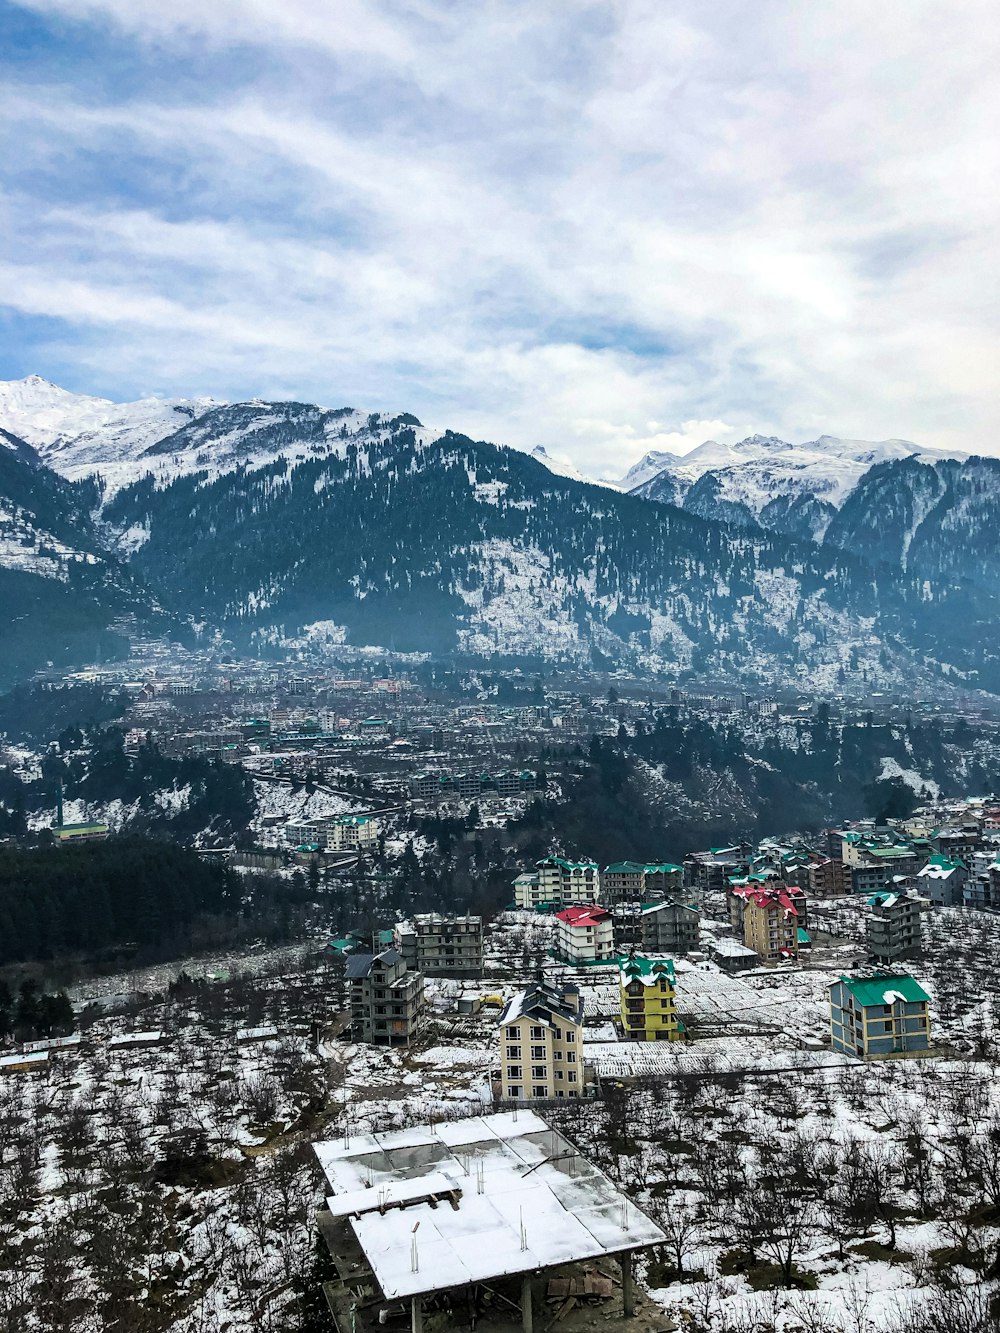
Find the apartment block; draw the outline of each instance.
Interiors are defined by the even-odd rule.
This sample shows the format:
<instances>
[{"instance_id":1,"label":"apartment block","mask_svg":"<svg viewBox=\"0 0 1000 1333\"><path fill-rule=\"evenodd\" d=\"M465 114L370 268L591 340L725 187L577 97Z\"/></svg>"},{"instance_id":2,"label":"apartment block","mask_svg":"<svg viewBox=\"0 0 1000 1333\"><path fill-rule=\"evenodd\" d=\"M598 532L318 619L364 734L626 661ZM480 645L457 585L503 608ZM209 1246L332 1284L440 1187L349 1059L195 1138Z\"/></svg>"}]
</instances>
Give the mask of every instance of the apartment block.
<instances>
[{"instance_id":1,"label":"apartment block","mask_svg":"<svg viewBox=\"0 0 1000 1333\"><path fill-rule=\"evenodd\" d=\"M869 912L866 921L867 950L874 961L883 964L889 964L919 956L921 949L921 910L928 903L913 892L880 891L868 899Z\"/></svg>"},{"instance_id":2,"label":"apartment block","mask_svg":"<svg viewBox=\"0 0 1000 1333\"><path fill-rule=\"evenodd\" d=\"M502 1098L524 1100L582 1096L584 1089L583 1032L583 1003L577 987L559 986L540 981L513 997L501 1015L498 1032Z\"/></svg>"},{"instance_id":3,"label":"apartment block","mask_svg":"<svg viewBox=\"0 0 1000 1333\"><path fill-rule=\"evenodd\" d=\"M930 1045L929 996L911 976L880 974L867 978L841 977L829 987L831 1030L831 1042L835 1050L863 1058L889 1058L926 1052Z\"/></svg>"},{"instance_id":4,"label":"apartment block","mask_svg":"<svg viewBox=\"0 0 1000 1333\"><path fill-rule=\"evenodd\" d=\"M600 873L596 862L590 861L573 862L560 857L548 857L536 863L535 871L517 876L513 883L515 905L521 908L532 909L544 903L560 906L574 904L597 904L601 895Z\"/></svg>"},{"instance_id":5,"label":"apartment block","mask_svg":"<svg viewBox=\"0 0 1000 1333\"><path fill-rule=\"evenodd\" d=\"M805 918L805 897L800 886L766 885L750 885L734 888L731 897L731 911L735 911L744 946L753 949L766 963L798 957L799 933Z\"/></svg>"},{"instance_id":6,"label":"apartment block","mask_svg":"<svg viewBox=\"0 0 1000 1333\"><path fill-rule=\"evenodd\" d=\"M649 902L682 891L684 875L683 867L670 863L648 863L625 861L607 866L601 873L602 899L612 904L624 901Z\"/></svg>"},{"instance_id":7,"label":"apartment block","mask_svg":"<svg viewBox=\"0 0 1000 1333\"><path fill-rule=\"evenodd\" d=\"M556 913L556 952L561 959L572 964L583 964L609 960L614 956L614 942L612 915L602 906L571 906Z\"/></svg>"},{"instance_id":8,"label":"apartment block","mask_svg":"<svg viewBox=\"0 0 1000 1333\"><path fill-rule=\"evenodd\" d=\"M696 908L683 905L672 899L644 906L641 912L641 940L644 953L654 956L675 956L685 954L699 945L699 913Z\"/></svg>"},{"instance_id":9,"label":"apartment block","mask_svg":"<svg viewBox=\"0 0 1000 1333\"><path fill-rule=\"evenodd\" d=\"M675 1001L676 980L672 961L666 958L634 954L629 956L622 965L620 976L620 1016L622 1029L627 1039L641 1041L673 1041L682 1038L684 1029L677 1016Z\"/></svg>"},{"instance_id":10,"label":"apartment block","mask_svg":"<svg viewBox=\"0 0 1000 1333\"><path fill-rule=\"evenodd\" d=\"M388 1045L408 1045L418 1033L424 1016L424 982L421 972L409 970L400 952L390 947L377 955L355 954L347 957L346 976L350 986L352 1033L355 1039L368 1043Z\"/></svg>"},{"instance_id":11,"label":"apartment block","mask_svg":"<svg viewBox=\"0 0 1000 1333\"><path fill-rule=\"evenodd\" d=\"M412 920L398 924L395 934L397 947L410 970L420 972L427 976L462 977L479 977L483 970L483 922L479 915L443 915L435 913L416 914Z\"/></svg>"}]
</instances>

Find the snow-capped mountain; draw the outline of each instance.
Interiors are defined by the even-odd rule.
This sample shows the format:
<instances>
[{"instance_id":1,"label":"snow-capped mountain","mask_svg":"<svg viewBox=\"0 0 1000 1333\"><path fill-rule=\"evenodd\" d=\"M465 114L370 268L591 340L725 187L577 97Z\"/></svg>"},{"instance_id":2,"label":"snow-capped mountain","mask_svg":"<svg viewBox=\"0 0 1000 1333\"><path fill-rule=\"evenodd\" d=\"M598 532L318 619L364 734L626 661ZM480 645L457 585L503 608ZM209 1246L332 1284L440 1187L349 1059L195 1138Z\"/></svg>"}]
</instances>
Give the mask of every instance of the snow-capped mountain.
<instances>
[{"instance_id":1,"label":"snow-capped mountain","mask_svg":"<svg viewBox=\"0 0 1000 1333\"><path fill-rule=\"evenodd\" d=\"M556 458L549 454L544 446L538 445L531 450L530 456L556 475L593 485L598 485L614 489L621 489L619 483L591 478L580 472L570 459L564 457Z\"/></svg>"},{"instance_id":2,"label":"snow-capped mountain","mask_svg":"<svg viewBox=\"0 0 1000 1333\"><path fill-rule=\"evenodd\" d=\"M677 504L701 516L740 525L762 525L801 539L822 540L832 519L870 467L913 457L930 462L964 455L923 448L910 441L895 439L880 441L849 440L826 435L802 444L793 444L772 436L753 435L731 446L710 439L684 456L649 454L621 482L627 489L663 503Z\"/></svg>"},{"instance_id":3,"label":"snow-capped mountain","mask_svg":"<svg viewBox=\"0 0 1000 1333\"><path fill-rule=\"evenodd\" d=\"M864 544L826 549L762 529L770 505L787 505L772 525L817 530L830 516L790 513L796 504L834 507L873 463L863 454L884 446L838 441L798 446L756 437L731 447L710 442L658 476L690 510L715 508L707 517L610 489L597 493L550 459L427 429L414 416L272 401L109 404L32 380L2 386L0 428L42 456L32 466L9 441L0 456L7 458L34 482L38 506L19 505L28 527L12 535L20 549L32 532L59 539L44 505L69 504L77 516L78 550L117 576L91 582L91 601L106 618L121 611L123 578L132 580L131 608L145 621L163 612L221 631L241 646L298 648L347 642L431 653L587 664L598 659L649 670L771 681L808 678L831 686L914 683L948 671L956 678L1000 687L1000 651L987 629L998 613L989 594L946 577L929 582L900 569L875 573L857 554ZM58 568L30 575L0 555L0 574L61 587ZM767 468L804 479L800 493L768 489ZM739 513L719 478L740 473ZM816 459L826 468L826 500L817 495ZM53 658L51 633L33 649ZM65 554L62 569L94 568ZM906 456L874 468L913 466Z\"/></svg>"},{"instance_id":4,"label":"snow-capped mountain","mask_svg":"<svg viewBox=\"0 0 1000 1333\"><path fill-rule=\"evenodd\" d=\"M144 451L214 405L213 399L169 400L152 398L121 404L102 398L69 392L34 374L22 380L0 382L0 425L35 447L44 462L73 481L115 463L127 464L139 457Z\"/></svg>"}]
</instances>

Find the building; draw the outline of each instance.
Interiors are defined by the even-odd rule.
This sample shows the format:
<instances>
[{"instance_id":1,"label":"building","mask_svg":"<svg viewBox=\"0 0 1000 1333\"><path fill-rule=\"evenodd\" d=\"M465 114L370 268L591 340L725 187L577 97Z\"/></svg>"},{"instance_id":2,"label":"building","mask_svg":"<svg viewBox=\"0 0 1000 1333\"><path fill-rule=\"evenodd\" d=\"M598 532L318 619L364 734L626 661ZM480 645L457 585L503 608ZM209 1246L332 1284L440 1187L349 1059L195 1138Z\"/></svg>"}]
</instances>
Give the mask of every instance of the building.
<instances>
[{"instance_id":1,"label":"building","mask_svg":"<svg viewBox=\"0 0 1000 1333\"><path fill-rule=\"evenodd\" d=\"M544 903L541 881L536 873L526 872L517 876L513 882L514 898L515 907L525 910L534 910Z\"/></svg>"},{"instance_id":2,"label":"building","mask_svg":"<svg viewBox=\"0 0 1000 1333\"><path fill-rule=\"evenodd\" d=\"M408 1045L418 1032L422 1022L424 1010L424 989L422 973L409 970L402 956L396 949L388 948L377 954L353 954L347 958L346 976L350 984L352 1033L356 1040L383 1045Z\"/></svg>"},{"instance_id":3,"label":"building","mask_svg":"<svg viewBox=\"0 0 1000 1333\"><path fill-rule=\"evenodd\" d=\"M721 937L708 943L707 950L710 957L723 972L734 974L752 969L760 964L761 959L755 950L747 947L734 938L728 937Z\"/></svg>"},{"instance_id":4,"label":"building","mask_svg":"<svg viewBox=\"0 0 1000 1333\"><path fill-rule=\"evenodd\" d=\"M672 956L681 955L697 948L699 940L699 913L697 909L669 899L665 901L644 905L641 912L641 938L643 952L655 956L663 955Z\"/></svg>"},{"instance_id":5,"label":"building","mask_svg":"<svg viewBox=\"0 0 1000 1333\"><path fill-rule=\"evenodd\" d=\"M936 854L917 872L916 883L921 893L926 896L931 903L937 906L956 906L962 904L964 887L969 876L966 866L960 861L954 861L944 855Z\"/></svg>"},{"instance_id":6,"label":"building","mask_svg":"<svg viewBox=\"0 0 1000 1333\"><path fill-rule=\"evenodd\" d=\"M732 889L730 903L745 946L754 950L763 961L769 962L797 958L799 947L798 931L805 921L805 898L800 887L775 884L750 884Z\"/></svg>"},{"instance_id":7,"label":"building","mask_svg":"<svg viewBox=\"0 0 1000 1333\"><path fill-rule=\"evenodd\" d=\"M878 963L887 964L917 957L921 951L921 909L927 903L912 891L879 891L868 900L869 912L866 922L866 932L869 955Z\"/></svg>"},{"instance_id":8,"label":"building","mask_svg":"<svg viewBox=\"0 0 1000 1333\"><path fill-rule=\"evenodd\" d=\"M882 888L889 888L895 880L916 875L921 859L910 845L892 845L888 846L873 846L861 852L850 866L850 891L855 894L868 894Z\"/></svg>"},{"instance_id":9,"label":"building","mask_svg":"<svg viewBox=\"0 0 1000 1333\"><path fill-rule=\"evenodd\" d=\"M535 863L543 901L565 905L583 903L597 903L601 896L600 873L597 863L589 860L574 862L561 857L552 856Z\"/></svg>"},{"instance_id":10,"label":"building","mask_svg":"<svg viewBox=\"0 0 1000 1333\"><path fill-rule=\"evenodd\" d=\"M501 1015L499 1022L501 1094L504 1099L523 1100L582 1096L584 1089L583 1036L583 1001L576 986L557 987L544 981L540 981L513 997Z\"/></svg>"},{"instance_id":11,"label":"building","mask_svg":"<svg viewBox=\"0 0 1000 1333\"><path fill-rule=\"evenodd\" d=\"M865 1058L884 1058L926 1052L930 1045L929 996L911 976L878 974L867 978L841 977L829 987L831 1023L831 1043L836 1051Z\"/></svg>"},{"instance_id":12,"label":"building","mask_svg":"<svg viewBox=\"0 0 1000 1333\"><path fill-rule=\"evenodd\" d=\"M51 831L56 844L62 846L84 842L105 840L109 834L109 827L106 823L86 823L59 824L52 827Z\"/></svg>"},{"instance_id":13,"label":"building","mask_svg":"<svg viewBox=\"0 0 1000 1333\"><path fill-rule=\"evenodd\" d=\"M672 961L661 957L632 954L624 961L620 973L620 1016L623 1032L627 1039L641 1041L674 1041L683 1037L683 1026L678 1020L675 1003L676 980Z\"/></svg>"},{"instance_id":14,"label":"building","mask_svg":"<svg viewBox=\"0 0 1000 1333\"><path fill-rule=\"evenodd\" d=\"M372 847L377 843L379 834L379 823L374 817L366 815L341 815L334 819L328 833L327 849L335 851L362 850Z\"/></svg>"},{"instance_id":15,"label":"building","mask_svg":"<svg viewBox=\"0 0 1000 1333\"><path fill-rule=\"evenodd\" d=\"M345 1135L313 1146L327 1183L325 1203L315 1218L329 1251L331 1274L323 1289L338 1333L372 1333L405 1326L418 1333L425 1327L439 1329L476 1325L477 1301L487 1290L503 1309L487 1315L483 1327L543 1328L552 1322L552 1309L541 1305L550 1279L558 1274L615 1300L612 1279L602 1272L612 1262L620 1267L621 1315L635 1315L633 1254L668 1243L666 1234L558 1131L529 1108L373 1134Z\"/></svg>"},{"instance_id":16,"label":"building","mask_svg":"<svg viewBox=\"0 0 1000 1333\"><path fill-rule=\"evenodd\" d=\"M683 867L669 863L645 863L625 861L607 866L601 873L602 896L606 902L613 904L624 901L649 902L683 890Z\"/></svg>"},{"instance_id":17,"label":"building","mask_svg":"<svg viewBox=\"0 0 1000 1333\"><path fill-rule=\"evenodd\" d=\"M613 921L610 912L600 906L570 906L557 913L556 952L560 958L572 964L580 964L611 960L614 955Z\"/></svg>"},{"instance_id":18,"label":"building","mask_svg":"<svg viewBox=\"0 0 1000 1333\"><path fill-rule=\"evenodd\" d=\"M723 891L728 878L738 875L745 875L749 867L749 849L741 844L736 846L714 848L707 851L693 853L686 858L684 865L686 883L701 893Z\"/></svg>"},{"instance_id":19,"label":"building","mask_svg":"<svg viewBox=\"0 0 1000 1333\"><path fill-rule=\"evenodd\" d=\"M443 915L435 913L414 915L412 921L400 923L396 930L396 944L409 970L420 972L427 976L480 977L483 970L483 925L481 915Z\"/></svg>"}]
</instances>

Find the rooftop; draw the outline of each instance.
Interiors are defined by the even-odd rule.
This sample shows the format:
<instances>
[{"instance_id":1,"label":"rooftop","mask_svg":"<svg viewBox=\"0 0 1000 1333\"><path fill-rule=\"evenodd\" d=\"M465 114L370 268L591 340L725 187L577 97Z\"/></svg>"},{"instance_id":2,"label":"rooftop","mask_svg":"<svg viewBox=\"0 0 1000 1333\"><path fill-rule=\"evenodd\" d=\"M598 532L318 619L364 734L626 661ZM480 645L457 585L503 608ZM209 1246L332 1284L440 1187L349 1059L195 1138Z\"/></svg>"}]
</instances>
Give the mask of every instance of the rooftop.
<instances>
[{"instance_id":1,"label":"rooftop","mask_svg":"<svg viewBox=\"0 0 1000 1333\"><path fill-rule=\"evenodd\" d=\"M906 1003L929 1002L930 997L915 979L908 975L897 975L885 974L864 978L854 978L842 976L840 980L862 1007L889 1005L899 1001Z\"/></svg>"},{"instance_id":2,"label":"rooftop","mask_svg":"<svg viewBox=\"0 0 1000 1333\"><path fill-rule=\"evenodd\" d=\"M362 1135L313 1145L333 1193L327 1204L333 1214L345 1219L361 1246L385 1299L422 1295L569 1262L615 1254L663 1243L666 1235L568 1141L533 1112L524 1110L373 1135Z\"/></svg>"}]
</instances>

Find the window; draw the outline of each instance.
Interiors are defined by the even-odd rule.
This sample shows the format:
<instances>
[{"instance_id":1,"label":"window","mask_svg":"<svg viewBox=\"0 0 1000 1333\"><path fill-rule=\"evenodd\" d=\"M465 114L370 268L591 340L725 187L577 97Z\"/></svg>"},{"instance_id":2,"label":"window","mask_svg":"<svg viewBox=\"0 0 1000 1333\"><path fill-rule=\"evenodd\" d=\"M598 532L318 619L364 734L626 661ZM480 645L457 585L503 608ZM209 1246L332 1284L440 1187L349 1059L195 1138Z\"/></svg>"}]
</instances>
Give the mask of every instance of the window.
<instances>
[{"instance_id":1,"label":"window","mask_svg":"<svg viewBox=\"0 0 1000 1333\"><path fill-rule=\"evenodd\" d=\"M522 1088L518 1085L509 1085L509 1096L514 1099L520 1098L522 1095Z\"/></svg>"},{"instance_id":2,"label":"window","mask_svg":"<svg viewBox=\"0 0 1000 1333\"><path fill-rule=\"evenodd\" d=\"M519 1059L521 1055L521 1050L520 1045L508 1045L506 1053L509 1059Z\"/></svg>"},{"instance_id":3,"label":"window","mask_svg":"<svg viewBox=\"0 0 1000 1333\"><path fill-rule=\"evenodd\" d=\"M545 1029L541 1026L532 1026L530 1034L532 1040L543 1040L545 1035Z\"/></svg>"},{"instance_id":4,"label":"window","mask_svg":"<svg viewBox=\"0 0 1000 1333\"><path fill-rule=\"evenodd\" d=\"M546 1053L544 1045L532 1045L531 1050L532 1059L544 1059Z\"/></svg>"},{"instance_id":5,"label":"window","mask_svg":"<svg viewBox=\"0 0 1000 1333\"><path fill-rule=\"evenodd\" d=\"M520 1039L520 1032L517 1026L508 1026L506 1035L508 1040L516 1041Z\"/></svg>"},{"instance_id":6,"label":"window","mask_svg":"<svg viewBox=\"0 0 1000 1333\"><path fill-rule=\"evenodd\" d=\"M554 1051L554 1060L560 1063L563 1059L563 1052L558 1050Z\"/></svg>"},{"instance_id":7,"label":"window","mask_svg":"<svg viewBox=\"0 0 1000 1333\"><path fill-rule=\"evenodd\" d=\"M520 1065L515 1065L513 1064L508 1066L507 1073L508 1079L519 1079L521 1076L521 1069Z\"/></svg>"},{"instance_id":8,"label":"window","mask_svg":"<svg viewBox=\"0 0 1000 1333\"><path fill-rule=\"evenodd\" d=\"M548 1091L545 1085L535 1085L533 1088L533 1096L537 1098L544 1098L548 1095Z\"/></svg>"},{"instance_id":9,"label":"window","mask_svg":"<svg viewBox=\"0 0 1000 1333\"><path fill-rule=\"evenodd\" d=\"M555 1079L558 1081L564 1081L564 1075L562 1071L557 1071L555 1074Z\"/></svg>"},{"instance_id":10,"label":"window","mask_svg":"<svg viewBox=\"0 0 1000 1333\"><path fill-rule=\"evenodd\" d=\"M568 1063L576 1063L576 1053L571 1051L567 1053L566 1059Z\"/></svg>"}]
</instances>

